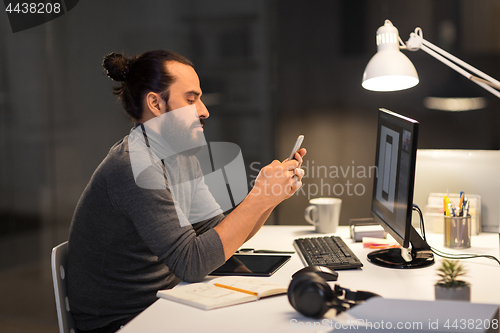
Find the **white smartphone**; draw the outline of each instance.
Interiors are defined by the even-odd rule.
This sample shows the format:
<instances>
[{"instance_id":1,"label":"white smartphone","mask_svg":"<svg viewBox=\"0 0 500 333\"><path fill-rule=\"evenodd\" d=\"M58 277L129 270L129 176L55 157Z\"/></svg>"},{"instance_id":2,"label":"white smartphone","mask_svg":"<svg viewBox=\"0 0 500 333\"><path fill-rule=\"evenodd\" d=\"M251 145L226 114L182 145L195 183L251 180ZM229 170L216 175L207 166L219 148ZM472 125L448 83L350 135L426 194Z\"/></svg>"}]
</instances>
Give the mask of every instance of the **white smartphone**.
<instances>
[{"instance_id":1,"label":"white smartphone","mask_svg":"<svg viewBox=\"0 0 500 333\"><path fill-rule=\"evenodd\" d=\"M304 137L303 135L299 135L297 139L290 155L288 159L289 160L291 160L294 156L294 155L300 148L303 141Z\"/></svg>"}]
</instances>

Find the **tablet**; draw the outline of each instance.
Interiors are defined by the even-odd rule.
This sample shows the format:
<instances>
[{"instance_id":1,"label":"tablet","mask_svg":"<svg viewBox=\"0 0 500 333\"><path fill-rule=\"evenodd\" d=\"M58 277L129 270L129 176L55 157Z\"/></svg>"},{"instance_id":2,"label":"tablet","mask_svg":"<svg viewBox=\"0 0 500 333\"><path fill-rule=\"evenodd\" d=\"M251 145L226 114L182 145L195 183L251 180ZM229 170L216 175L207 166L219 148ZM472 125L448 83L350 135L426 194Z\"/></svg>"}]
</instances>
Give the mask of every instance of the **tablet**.
<instances>
[{"instance_id":1,"label":"tablet","mask_svg":"<svg viewBox=\"0 0 500 333\"><path fill-rule=\"evenodd\" d=\"M287 262L291 259L291 255L274 255L252 254L235 254L226 261L227 262L209 275L229 275L252 276L270 276L273 274Z\"/></svg>"}]
</instances>

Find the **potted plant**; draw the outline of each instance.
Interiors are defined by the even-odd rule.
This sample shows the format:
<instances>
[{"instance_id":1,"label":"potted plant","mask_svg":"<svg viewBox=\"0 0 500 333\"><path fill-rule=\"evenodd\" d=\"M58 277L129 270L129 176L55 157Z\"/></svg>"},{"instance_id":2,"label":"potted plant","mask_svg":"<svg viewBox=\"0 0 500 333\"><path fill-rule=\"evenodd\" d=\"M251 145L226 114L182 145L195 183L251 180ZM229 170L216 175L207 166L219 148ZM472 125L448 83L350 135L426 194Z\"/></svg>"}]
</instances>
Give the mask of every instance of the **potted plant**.
<instances>
[{"instance_id":1,"label":"potted plant","mask_svg":"<svg viewBox=\"0 0 500 333\"><path fill-rule=\"evenodd\" d=\"M446 259L442 261L441 267L438 270L438 275L440 278L435 286L435 299L448 300L453 300L470 301L470 284L465 281L458 279L466 274L464 267L458 260L450 260Z\"/></svg>"}]
</instances>

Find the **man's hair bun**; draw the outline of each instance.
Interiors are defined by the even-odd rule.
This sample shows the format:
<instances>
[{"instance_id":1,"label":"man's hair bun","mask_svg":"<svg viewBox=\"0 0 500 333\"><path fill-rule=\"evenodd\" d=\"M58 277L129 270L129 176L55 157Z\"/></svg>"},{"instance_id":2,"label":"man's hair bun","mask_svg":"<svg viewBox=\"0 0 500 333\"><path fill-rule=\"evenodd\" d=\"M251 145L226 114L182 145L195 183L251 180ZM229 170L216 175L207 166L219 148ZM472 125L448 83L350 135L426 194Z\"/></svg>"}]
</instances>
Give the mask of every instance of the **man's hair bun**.
<instances>
[{"instance_id":1,"label":"man's hair bun","mask_svg":"<svg viewBox=\"0 0 500 333\"><path fill-rule=\"evenodd\" d=\"M107 72L108 77L115 81L125 81L129 73L129 67L132 60L133 59L125 57L123 54L115 53L114 52L105 56L103 62L103 66Z\"/></svg>"},{"instance_id":2,"label":"man's hair bun","mask_svg":"<svg viewBox=\"0 0 500 333\"><path fill-rule=\"evenodd\" d=\"M161 95L163 100L168 104L169 92L169 88L175 80L175 76L170 73L166 65L170 61L174 61L194 68L192 62L179 54L166 50L151 50L136 56L127 57L120 53L110 53L104 57L102 65L108 77L115 81L121 81L113 87L113 94L117 96L121 101L124 109L133 121L136 122L143 118L143 102L146 95L150 92L154 92Z\"/></svg>"}]
</instances>

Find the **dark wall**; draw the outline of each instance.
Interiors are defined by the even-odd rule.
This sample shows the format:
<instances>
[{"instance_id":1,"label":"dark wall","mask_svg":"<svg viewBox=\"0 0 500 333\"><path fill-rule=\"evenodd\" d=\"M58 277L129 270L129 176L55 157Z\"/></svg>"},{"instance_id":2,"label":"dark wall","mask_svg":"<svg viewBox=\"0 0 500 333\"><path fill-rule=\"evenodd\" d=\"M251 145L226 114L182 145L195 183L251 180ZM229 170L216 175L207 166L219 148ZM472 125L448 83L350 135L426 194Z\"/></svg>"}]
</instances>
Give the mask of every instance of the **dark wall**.
<instances>
[{"instance_id":1,"label":"dark wall","mask_svg":"<svg viewBox=\"0 0 500 333\"><path fill-rule=\"evenodd\" d=\"M34 233L43 236L34 246L41 246L45 253L34 251L22 260L31 261L48 254L50 247L67 238L68 228L77 202L92 174L112 145L129 133L132 123L125 115L118 100L112 94L113 82L103 73L102 58L110 52L121 52L130 57L148 50L169 49L193 59L202 81L204 93L211 116L207 121L206 132L207 141L226 141L238 143L248 163L255 161L261 163L270 160L273 151L269 103L267 5L264 1L215 1L211 3L194 0L185 2L171 1L81 1L72 11L59 18L28 30L12 33L7 20L0 21L0 184L0 240ZM6 251L0 251L0 263L15 262Z\"/></svg>"},{"instance_id":2,"label":"dark wall","mask_svg":"<svg viewBox=\"0 0 500 333\"><path fill-rule=\"evenodd\" d=\"M344 198L342 224L350 218L368 215L373 174L366 172L373 163L376 117L378 107L384 107L417 119L421 123L419 148L498 149L499 99L481 90L488 103L488 108L475 112L450 113L428 110L422 104L423 98L434 91L450 86L466 87L474 85L462 77L454 78L450 69L422 52L405 52L414 63L419 73L421 83L411 90L391 93L374 93L362 89L360 83L364 68L375 52L375 31L389 17L398 28L403 41L416 26L422 27L426 38L439 45L443 41L440 31L442 22L450 20L456 24L458 38L452 43L444 43L443 47L451 47L457 55L494 77L500 77L497 1L431 1L366 0L360 1L321 0L313 1L205 1L194 0L185 2L170 1L139 3L135 1L82 1L69 13L44 25L13 34L6 20L2 20L0 34L1 105L0 130L0 194L1 237L43 226L62 230L47 243L64 238L76 203L91 174L111 145L128 132L130 124L111 92L112 82L102 74L101 62L104 55L112 51L136 54L148 49L165 48L180 52L195 60L206 92L220 96L219 102L209 106L212 113L206 135L211 140L236 142L242 148L247 166L256 161L260 167L274 158L285 159L296 136L300 133L307 135L303 145L309 150L305 165L309 172L300 193L278 208L270 223L305 223L300 217L309 197L325 194ZM250 178L256 176L256 170L248 168Z\"/></svg>"},{"instance_id":3,"label":"dark wall","mask_svg":"<svg viewBox=\"0 0 500 333\"><path fill-rule=\"evenodd\" d=\"M373 175L366 172L374 163L377 116L378 108L383 107L416 119L420 122L419 148L460 149L499 149L500 100L489 92L478 89L488 102L487 108L476 111L454 113L426 109L422 102L425 97L444 87L451 86L475 88L475 84L462 77L455 77L452 70L423 52L404 52L414 63L420 78L420 84L410 90L388 93L369 92L361 87L361 79L365 66L376 51L375 38L377 28L383 24L385 19L390 19L399 30L401 38L406 41L415 27L420 26L425 33L423 37L439 45L439 23L452 18L461 32L466 29L461 19L471 7L468 1L315 1L306 3L302 1L276 1L276 87L277 151L282 157L286 155L297 134L305 134L304 145L308 150L303 191L278 207L279 224L304 224L302 216L309 198L321 196L333 196L343 198L341 224L347 224L349 219L370 216ZM500 77L499 52L477 51L467 47L467 39L454 47L455 54L496 78ZM330 171L340 170L341 173L317 174L326 169Z\"/></svg>"}]
</instances>

